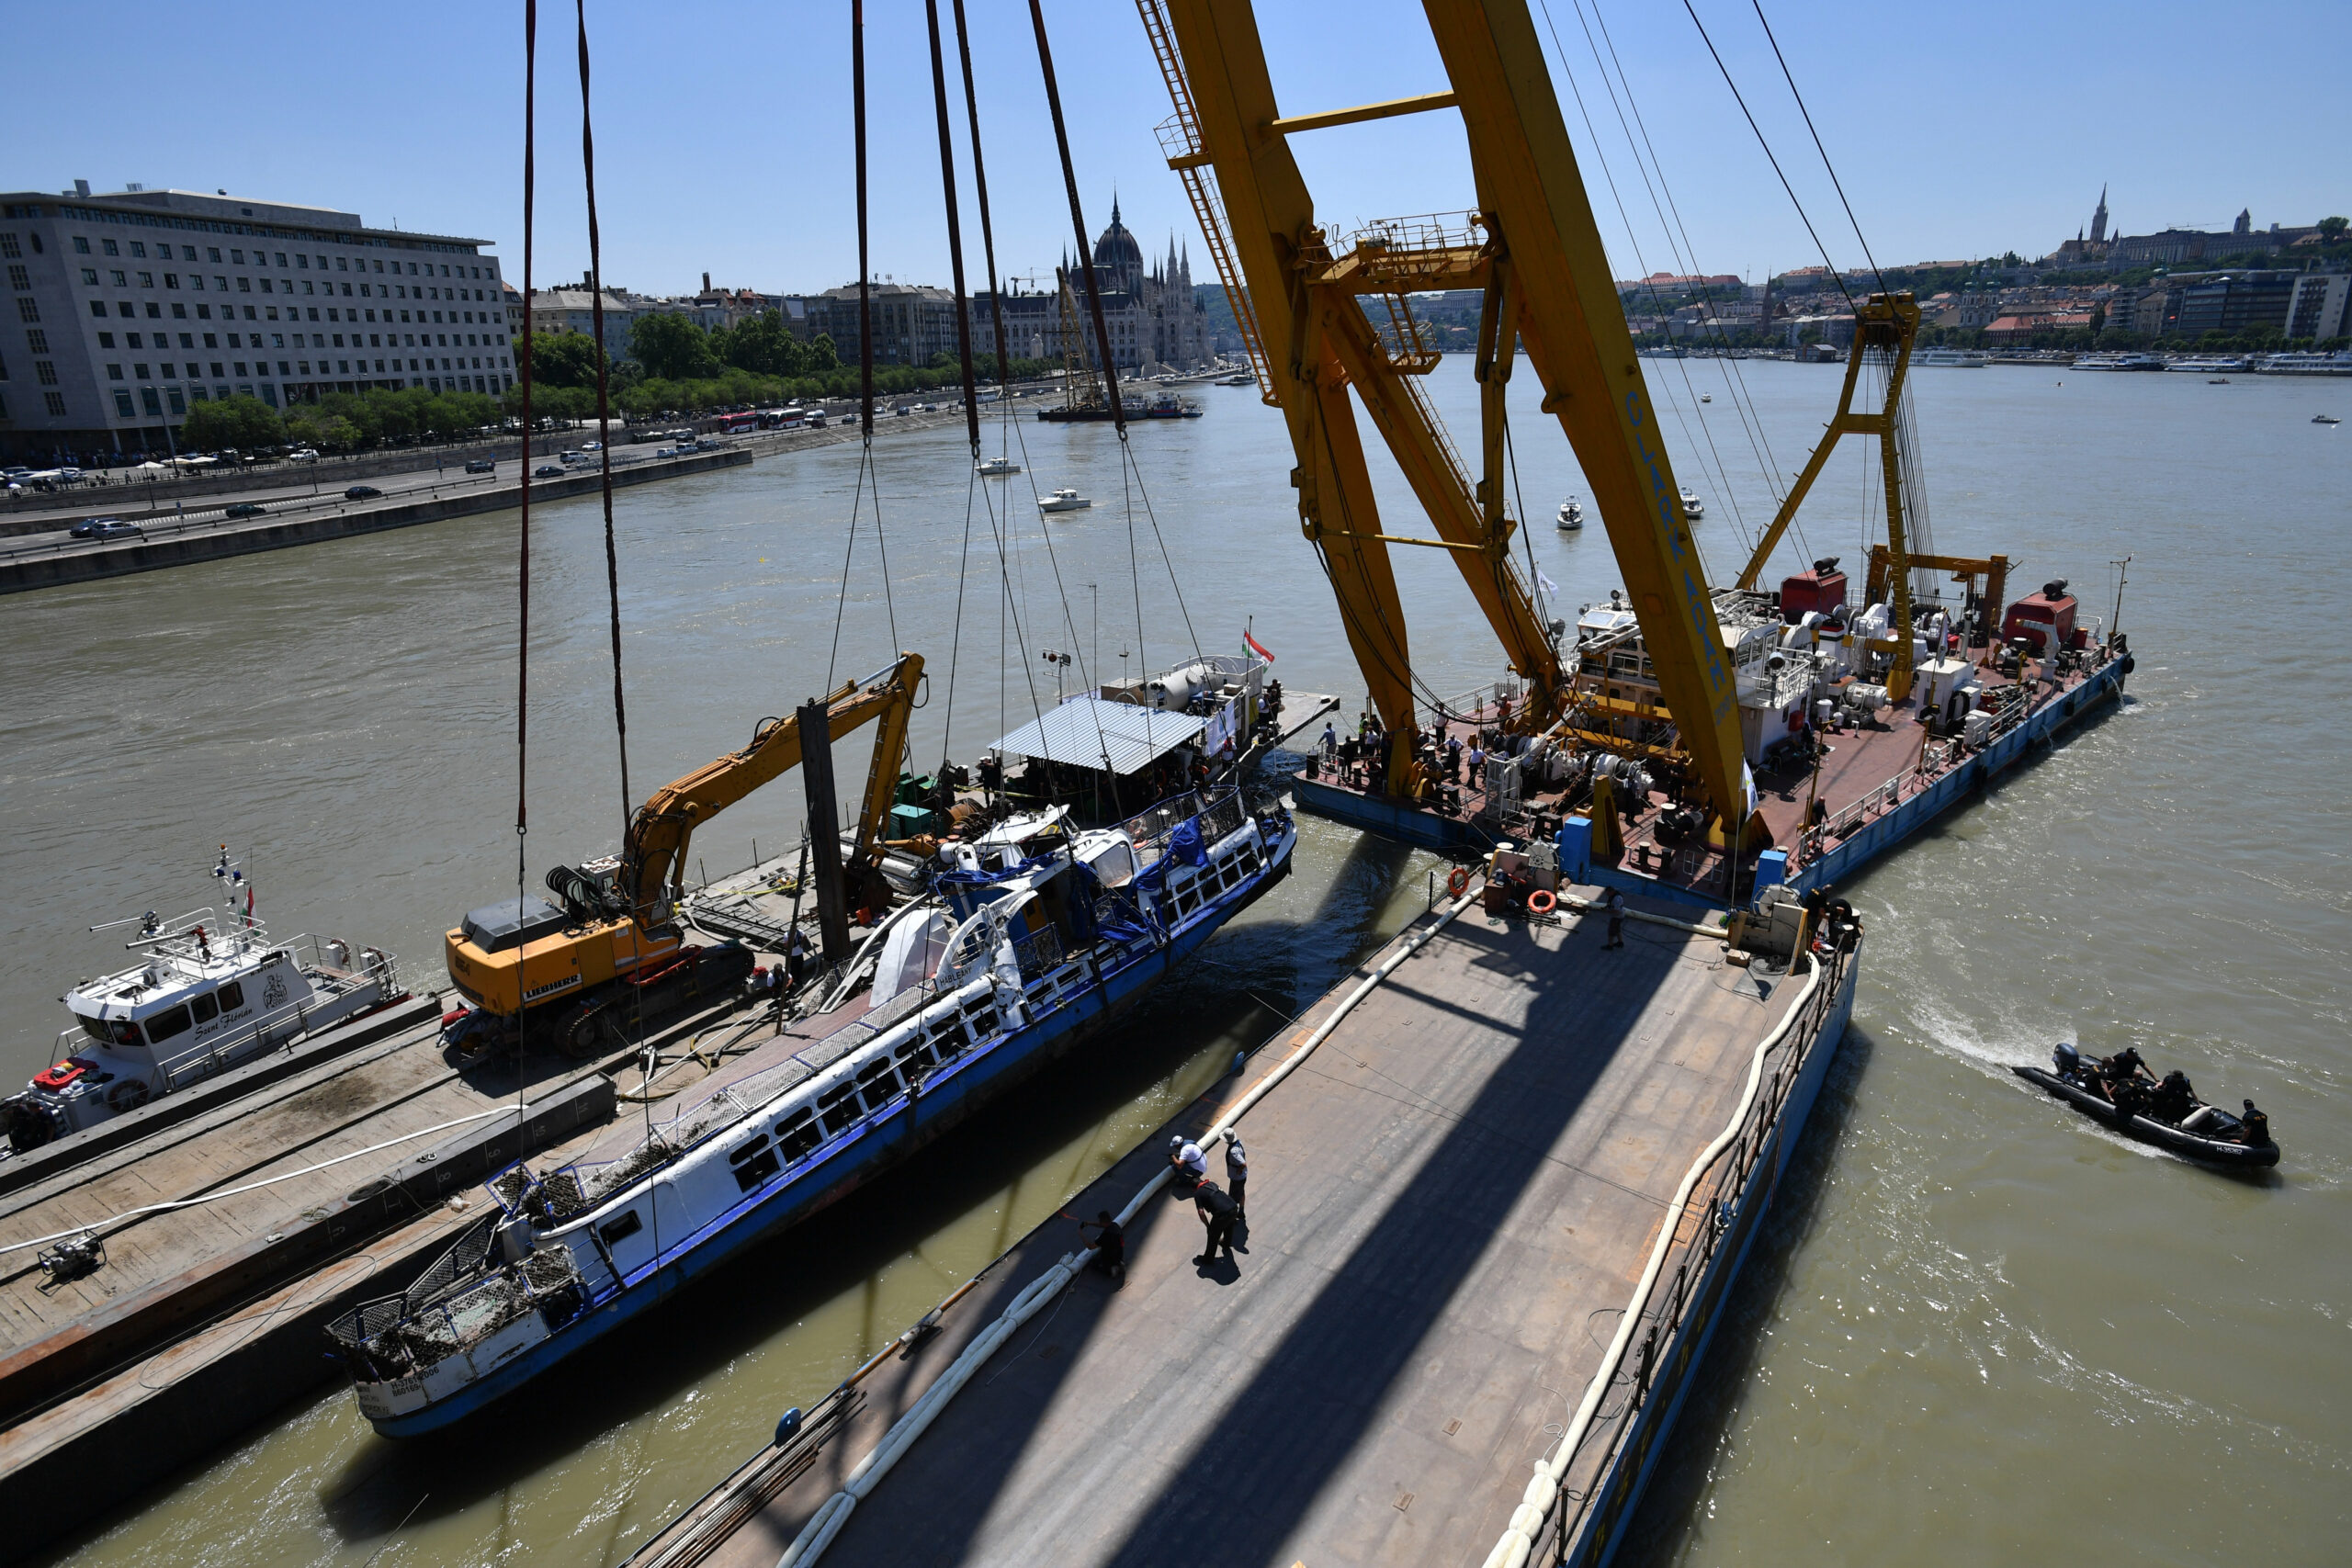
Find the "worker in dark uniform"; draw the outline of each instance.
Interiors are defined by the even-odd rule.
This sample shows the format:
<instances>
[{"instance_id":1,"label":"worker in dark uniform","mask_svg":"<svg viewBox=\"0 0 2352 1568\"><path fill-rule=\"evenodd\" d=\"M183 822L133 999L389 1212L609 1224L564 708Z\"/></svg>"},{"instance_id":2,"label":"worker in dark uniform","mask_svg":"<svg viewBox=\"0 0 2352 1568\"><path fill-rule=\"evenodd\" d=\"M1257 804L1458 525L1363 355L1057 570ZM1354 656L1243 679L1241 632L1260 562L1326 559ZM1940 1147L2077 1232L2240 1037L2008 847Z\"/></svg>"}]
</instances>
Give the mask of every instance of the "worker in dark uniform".
<instances>
[{"instance_id":1,"label":"worker in dark uniform","mask_svg":"<svg viewBox=\"0 0 2352 1568\"><path fill-rule=\"evenodd\" d=\"M1611 886L1605 894L1603 906L1608 917L1608 930L1603 950L1621 949L1625 945L1623 933L1625 916L1625 909L1622 891Z\"/></svg>"},{"instance_id":2,"label":"worker in dark uniform","mask_svg":"<svg viewBox=\"0 0 2352 1568\"><path fill-rule=\"evenodd\" d=\"M1087 1267L1110 1278L1115 1290L1125 1288L1125 1241L1123 1229L1108 1210L1100 1210L1096 1220L1080 1222L1081 1236L1090 1230L1100 1233L1083 1243L1091 1253Z\"/></svg>"},{"instance_id":3,"label":"worker in dark uniform","mask_svg":"<svg viewBox=\"0 0 2352 1568\"><path fill-rule=\"evenodd\" d=\"M1238 1218L1246 1224L1246 1189L1249 1172L1249 1160L1247 1151L1236 1132L1228 1130L1225 1135L1226 1145L1225 1159L1229 1194L1235 1203Z\"/></svg>"},{"instance_id":4,"label":"worker in dark uniform","mask_svg":"<svg viewBox=\"0 0 2352 1568\"><path fill-rule=\"evenodd\" d=\"M1204 1253L1193 1259L1195 1264L1204 1266L1215 1263L1220 1255L1228 1259L1234 1257L1232 1235L1239 1214L1234 1200L1214 1182L1204 1179L1193 1189L1193 1197L1206 1233Z\"/></svg>"},{"instance_id":5,"label":"worker in dark uniform","mask_svg":"<svg viewBox=\"0 0 2352 1568\"><path fill-rule=\"evenodd\" d=\"M2166 1074L2150 1096L2148 1112L2158 1120L2177 1124L2188 1118L2196 1106L2193 1088L2184 1073L2174 1069Z\"/></svg>"}]
</instances>

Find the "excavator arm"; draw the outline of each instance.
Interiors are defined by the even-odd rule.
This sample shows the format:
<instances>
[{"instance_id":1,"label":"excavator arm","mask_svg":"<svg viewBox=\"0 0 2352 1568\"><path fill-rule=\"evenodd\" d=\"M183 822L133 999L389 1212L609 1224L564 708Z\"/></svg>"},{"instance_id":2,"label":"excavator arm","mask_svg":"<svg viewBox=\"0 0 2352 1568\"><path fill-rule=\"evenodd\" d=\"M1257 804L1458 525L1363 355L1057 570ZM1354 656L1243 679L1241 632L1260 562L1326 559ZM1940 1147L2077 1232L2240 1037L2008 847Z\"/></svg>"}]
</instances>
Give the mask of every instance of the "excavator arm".
<instances>
[{"instance_id":1,"label":"excavator arm","mask_svg":"<svg viewBox=\"0 0 2352 1568\"><path fill-rule=\"evenodd\" d=\"M622 856L621 888L639 924L649 928L666 923L669 909L682 892L678 877L694 829L801 762L804 742L795 716L763 721L746 748L721 757L658 790L639 808L631 823ZM864 680L846 683L826 697L829 738L835 742L866 723L881 721L858 829L859 856L871 859L897 784L898 767L923 666L922 656L905 651L890 665Z\"/></svg>"}]
</instances>

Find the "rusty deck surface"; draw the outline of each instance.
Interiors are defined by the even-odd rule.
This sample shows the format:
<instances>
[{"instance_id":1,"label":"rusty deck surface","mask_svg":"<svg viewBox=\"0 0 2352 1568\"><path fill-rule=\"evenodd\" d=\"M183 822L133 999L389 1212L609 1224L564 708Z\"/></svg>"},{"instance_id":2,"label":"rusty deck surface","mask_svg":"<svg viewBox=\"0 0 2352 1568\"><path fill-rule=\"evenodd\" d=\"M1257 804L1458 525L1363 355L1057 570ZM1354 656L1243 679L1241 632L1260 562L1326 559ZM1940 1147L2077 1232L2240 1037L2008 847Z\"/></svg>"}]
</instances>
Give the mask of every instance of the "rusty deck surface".
<instances>
[{"instance_id":1,"label":"rusty deck surface","mask_svg":"<svg viewBox=\"0 0 2352 1568\"><path fill-rule=\"evenodd\" d=\"M1817 799L1820 817L1829 818L1900 777L1931 778L1960 765L1959 748L1930 739L1921 723L1917 694L1882 707L1859 723L1844 717L1826 734L1817 773L1807 761L1793 760L1756 768L1757 808L1769 829L1769 840L1742 846L1749 856L1766 844L1795 846ZM1670 843L1659 835L1663 809L1674 799L1668 790L1655 787L1623 821L1624 850L1611 863L1684 888L1720 890L1724 878L1722 852L1701 841ZM1512 709L1489 703L1466 713L1439 714L1424 728L1420 754L1444 787L1459 789L1458 820L1481 818L1489 810L1484 779L1466 767L1449 779L1440 747L1447 737L1460 739L1465 754L1474 743L1490 743ZM1348 795L1381 799L1379 766L1360 761L1309 765L1300 775ZM1580 784L1566 791L1531 792L1521 801L1545 837L1563 817L1586 808L1589 788ZM2037 711L2078 692L2098 673L2073 668L2055 687L2031 681L2030 710ZM1989 656L1975 661L1976 674L1989 692L2019 685L2018 678L2000 672ZM1297 737L1297 749L1313 752L1320 729ZM1438 814L1433 807L1404 804L1408 808Z\"/></svg>"},{"instance_id":2,"label":"rusty deck surface","mask_svg":"<svg viewBox=\"0 0 2352 1568\"><path fill-rule=\"evenodd\" d=\"M1241 1123L1254 1177L1238 1258L1197 1266L1203 1233L1190 1204L1157 1198L1136 1217L1125 1289L1088 1273L997 1351L851 1517L822 1560L827 1564L1161 1564L1180 1558L1237 1565L1476 1564L1497 1540L1535 1461L1568 1419L1598 1366L1684 1171L1738 1105L1750 1056L1800 989L1781 978L1726 965L1721 941L1663 926L1629 922L1625 950L1604 953L1599 918L1533 927L1470 910L1406 962ZM860 1387L863 1402L801 1477L718 1542L703 1541L684 1560L768 1568L887 1428L1022 1290L1077 1242L1074 1225L1056 1219L998 1261L910 1356L883 1361ZM1371 968L1370 961L1179 1121L1203 1128L1309 1033ZM1074 1215L1121 1208L1163 1157L1155 1139L1066 1205ZM681 1537L675 1523L636 1559L657 1562Z\"/></svg>"}]
</instances>

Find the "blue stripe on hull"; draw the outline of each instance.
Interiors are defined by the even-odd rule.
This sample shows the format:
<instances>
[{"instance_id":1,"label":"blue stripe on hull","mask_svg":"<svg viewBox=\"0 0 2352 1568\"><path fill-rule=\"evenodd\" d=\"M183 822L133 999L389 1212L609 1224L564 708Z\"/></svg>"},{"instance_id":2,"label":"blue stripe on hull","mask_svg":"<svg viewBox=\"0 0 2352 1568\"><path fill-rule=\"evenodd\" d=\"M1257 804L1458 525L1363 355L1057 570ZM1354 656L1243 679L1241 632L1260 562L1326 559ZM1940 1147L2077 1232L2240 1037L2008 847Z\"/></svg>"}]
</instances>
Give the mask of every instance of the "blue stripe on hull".
<instances>
[{"instance_id":1,"label":"blue stripe on hull","mask_svg":"<svg viewBox=\"0 0 2352 1568\"><path fill-rule=\"evenodd\" d=\"M391 1437L417 1436L446 1427L501 1398L752 1243L837 1201L980 1108L988 1099L1046 1063L1056 1045L1071 1046L1121 1015L1156 983L1289 872L1287 852L1214 913L1104 977L1100 986L953 1071L940 1088L920 1096L918 1122L907 1127L904 1105L873 1121L835 1152L775 1191L730 1212L672 1247L666 1261L633 1273L617 1293L499 1368L439 1402L410 1414L373 1422L378 1434Z\"/></svg>"}]
</instances>

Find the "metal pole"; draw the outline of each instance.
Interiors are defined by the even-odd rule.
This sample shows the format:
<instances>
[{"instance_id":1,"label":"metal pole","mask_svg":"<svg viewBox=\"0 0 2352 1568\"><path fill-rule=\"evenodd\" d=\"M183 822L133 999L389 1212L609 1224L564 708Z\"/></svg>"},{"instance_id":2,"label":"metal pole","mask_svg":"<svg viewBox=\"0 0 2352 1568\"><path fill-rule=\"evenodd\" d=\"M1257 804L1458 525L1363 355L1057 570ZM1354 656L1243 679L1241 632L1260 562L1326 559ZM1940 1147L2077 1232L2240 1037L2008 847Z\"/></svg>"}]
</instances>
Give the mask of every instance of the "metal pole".
<instances>
[{"instance_id":1,"label":"metal pole","mask_svg":"<svg viewBox=\"0 0 2352 1568\"><path fill-rule=\"evenodd\" d=\"M841 855L828 705L821 700L812 700L797 710L797 721L801 740L802 768L809 812L809 828L823 957L828 965L846 958L850 943Z\"/></svg>"},{"instance_id":2,"label":"metal pole","mask_svg":"<svg viewBox=\"0 0 2352 1568\"><path fill-rule=\"evenodd\" d=\"M2119 573L2114 604L2114 610L2106 638L2108 648L2112 649L2120 630L2120 605L2128 572L2128 567L2132 558L2128 555L2120 560L2109 563L2117 567Z\"/></svg>"}]
</instances>

